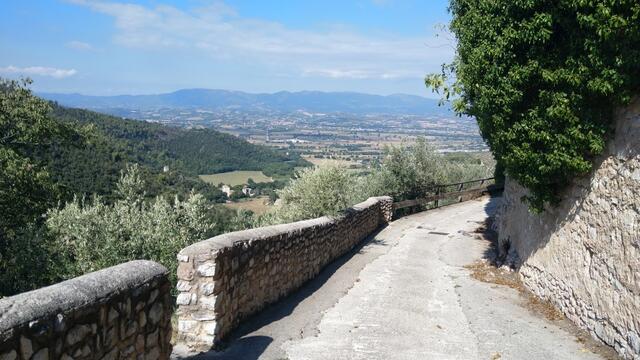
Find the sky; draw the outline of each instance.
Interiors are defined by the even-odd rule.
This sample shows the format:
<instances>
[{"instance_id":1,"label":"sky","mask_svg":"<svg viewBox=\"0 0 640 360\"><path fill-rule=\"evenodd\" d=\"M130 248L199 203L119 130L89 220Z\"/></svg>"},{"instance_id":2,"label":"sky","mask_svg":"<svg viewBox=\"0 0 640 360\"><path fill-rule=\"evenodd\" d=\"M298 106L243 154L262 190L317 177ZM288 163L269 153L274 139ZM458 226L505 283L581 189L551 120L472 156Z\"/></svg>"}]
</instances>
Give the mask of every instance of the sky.
<instances>
[{"instance_id":1,"label":"sky","mask_svg":"<svg viewBox=\"0 0 640 360\"><path fill-rule=\"evenodd\" d=\"M452 61L455 46L449 35L441 29L449 22L446 0L228 0L221 1L178 0L1 0L0 5L0 76L7 78L29 77L34 80L33 89L37 91L99 95L164 93L186 88L204 88L259 92L315 90L326 91L352 91L385 95L403 93L434 97L423 85L424 74L439 71L442 63Z\"/></svg>"}]
</instances>

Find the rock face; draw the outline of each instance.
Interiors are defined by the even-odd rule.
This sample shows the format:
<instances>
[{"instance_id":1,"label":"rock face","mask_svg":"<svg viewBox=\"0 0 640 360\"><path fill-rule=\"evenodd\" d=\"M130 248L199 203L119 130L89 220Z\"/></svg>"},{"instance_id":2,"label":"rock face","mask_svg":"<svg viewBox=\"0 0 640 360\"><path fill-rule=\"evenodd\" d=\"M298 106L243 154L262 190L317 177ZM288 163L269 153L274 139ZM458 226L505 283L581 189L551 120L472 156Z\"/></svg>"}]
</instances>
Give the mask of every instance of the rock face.
<instances>
[{"instance_id":1,"label":"rock face","mask_svg":"<svg viewBox=\"0 0 640 360\"><path fill-rule=\"evenodd\" d=\"M168 359L171 353L171 324L172 302L166 268L152 261L133 261L75 278L58 284L6 298L0 299L0 359L42 360L53 359Z\"/></svg>"},{"instance_id":2,"label":"rock face","mask_svg":"<svg viewBox=\"0 0 640 360\"><path fill-rule=\"evenodd\" d=\"M182 250L178 256L179 263L177 288L180 292L177 298L178 308L178 341L187 345L193 350L204 351L210 349L243 319L295 290L308 280L316 276L324 266L347 252L377 229L391 220L392 212L392 200L389 196L370 199L347 210L344 215L334 218L325 217L292 223L236 232L222 235L192 245Z\"/></svg>"},{"instance_id":3,"label":"rock face","mask_svg":"<svg viewBox=\"0 0 640 360\"><path fill-rule=\"evenodd\" d=\"M605 154L599 158L589 176L575 181L566 191L559 207L551 209L540 215L531 214L520 199L527 191L513 181L507 180L502 205L498 219L501 247L515 251L521 260L520 274L525 285L537 295L554 303L567 317L605 343L611 345L625 358L640 358L640 98L617 114L615 136L609 143Z\"/></svg>"}]
</instances>

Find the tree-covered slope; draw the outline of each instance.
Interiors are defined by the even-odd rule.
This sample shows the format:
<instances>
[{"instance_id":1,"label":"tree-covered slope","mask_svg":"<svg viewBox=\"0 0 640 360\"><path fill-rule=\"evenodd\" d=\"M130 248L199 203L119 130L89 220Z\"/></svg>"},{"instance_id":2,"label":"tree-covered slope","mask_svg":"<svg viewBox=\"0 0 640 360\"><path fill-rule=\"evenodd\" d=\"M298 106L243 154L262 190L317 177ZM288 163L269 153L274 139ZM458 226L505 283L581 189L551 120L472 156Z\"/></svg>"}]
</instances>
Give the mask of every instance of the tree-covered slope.
<instances>
[{"instance_id":1,"label":"tree-covered slope","mask_svg":"<svg viewBox=\"0 0 640 360\"><path fill-rule=\"evenodd\" d=\"M298 157L290 157L269 148L251 144L239 138L210 129L182 129L144 122L124 119L81 109L72 109L54 105L51 115L54 120L80 130L84 135L83 143L76 146L52 146L33 154L46 165L52 177L70 193L110 195L122 171L127 164L136 163L141 165L151 185L148 190L150 195L165 193L182 193L193 188L204 193L213 191L198 179L196 175L238 170L261 170L270 175L289 175L296 166L304 165L304 161ZM162 172L165 166L169 167L169 172Z\"/></svg>"}]
</instances>

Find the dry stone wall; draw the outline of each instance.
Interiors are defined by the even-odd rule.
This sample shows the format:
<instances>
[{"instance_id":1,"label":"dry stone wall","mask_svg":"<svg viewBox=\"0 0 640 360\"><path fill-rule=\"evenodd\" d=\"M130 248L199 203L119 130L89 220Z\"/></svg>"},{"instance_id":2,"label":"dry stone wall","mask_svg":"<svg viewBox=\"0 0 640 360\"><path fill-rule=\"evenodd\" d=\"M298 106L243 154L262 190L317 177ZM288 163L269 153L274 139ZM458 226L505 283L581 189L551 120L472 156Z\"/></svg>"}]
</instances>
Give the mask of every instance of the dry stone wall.
<instances>
[{"instance_id":1,"label":"dry stone wall","mask_svg":"<svg viewBox=\"0 0 640 360\"><path fill-rule=\"evenodd\" d=\"M0 360L97 359L113 360L118 359L168 359L171 353L171 317L173 302L170 293L171 286L167 276L167 270L159 264L149 261L133 261L75 278L58 284L6 298L0 299Z\"/></svg>"},{"instance_id":2,"label":"dry stone wall","mask_svg":"<svg viewBox=\"0 0 640 360\"><path fill-rule=\"evenodd\" d=\"M502 246L509 244L512 253L517 253L521 261L520 274L525 285L537 295L551 301L571 320L605 343L614 347L622 357L640 359L640 99L617 115L614 139L608 145L607 152L596 162L595 169L589 176L578 180L566 191L561 205L540 215L531 214L520 199L527 192L515 182L507 180L502 205L497 222Z\"/></svg>"},{"instance_id":3,"label":"dry stone wall","mask_svg":"<svg viewBox=\"0 0 640 360\"><path fill-rule=\"evenodd\" d=\"M392 200L389 196L370 199L349 209L342 215L335 218L323 217L315 219L224 234L192 245L182 250L178 256L179 263L178 270L178 342L187 345L193 350L203 351L211 348L227 334L243 319L297 289L306 281L315 277L325 265L347 252L377 229L391 220L392 212Z\"/></svg>"}]
</instances>

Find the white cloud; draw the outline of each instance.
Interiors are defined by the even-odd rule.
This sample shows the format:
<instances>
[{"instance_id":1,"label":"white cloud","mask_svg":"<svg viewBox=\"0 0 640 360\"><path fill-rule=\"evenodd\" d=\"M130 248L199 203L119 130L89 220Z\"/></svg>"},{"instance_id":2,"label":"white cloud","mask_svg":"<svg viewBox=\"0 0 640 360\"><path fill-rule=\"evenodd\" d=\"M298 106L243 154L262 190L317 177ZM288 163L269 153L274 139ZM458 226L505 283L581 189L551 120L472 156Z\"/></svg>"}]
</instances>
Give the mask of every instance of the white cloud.
<instances>
[{"instance_id":1,"label":"white cloud","mask_svg":"<svg viewBox=\"0 0 640 360\"><path fill-rule=\"evenodd\" d=\"M117 44L127 47L154 50L193 50L218 59L231 59L235 62L259 63L274 67L280 67L299 74L339 78L363 79L367 78L390 79L420 76L429 71L437 71L441 63L449 61L454 54L450 48L433 48L426 45L442 42L432 36L410 37L365 35L339 28L331 28L320 31L312 31L289 28L280 23L242 17L223 2L217 2L207 7L184 11L171 6L163 5L148 7L136 4L105 1L79 0L68 0L74 3L113 17L116 29L114 40Z\"/></svg>"},{"instance_id":2,"label":"white cloud","mask_svg":"<svg viewBox=\"0 0 640 360\"><path fill-rule=\"evenodd\" d=\"M90 44L85 42L74 40L66 43L67 47L72 49L86 51L91 51L95 50L93 46Z\"/></svg>"},{"instance_id":3,"label":"white cloud","mask_svg":"<svg viewBox=\"0 0 640 360\"><path fill-rule=\"evenodd\" d=\"M307 69L303 71L303 75L308 76L324 77L340 79L342 78L349 79L394 79L405 78L420 77L425 74L418 72L411 73L411 72L399 70L395 71L382 72L378 70L348 69Z\"/></svg>"},{"instance_id":4,"label":"white cloud","mask_svg":"<svg viewBox=\"0 0 640 360\"><path fill-rule=\"evenodd\" d=\"M0 73L9 74L15 74L31 76L39 76L52 77L58 79L60 79L75 75L78 72L74 69L61 69L49 67L35 66L27 67L23 67L23 68L10 65L6 67L0 67Z\"/></svg>"}]
</instances>

